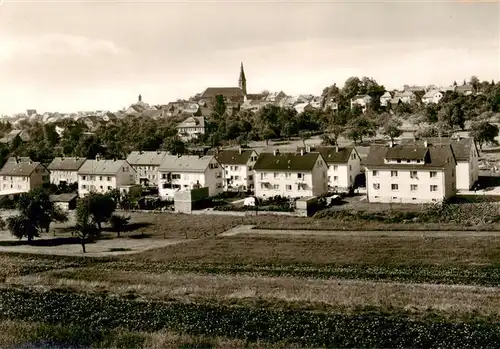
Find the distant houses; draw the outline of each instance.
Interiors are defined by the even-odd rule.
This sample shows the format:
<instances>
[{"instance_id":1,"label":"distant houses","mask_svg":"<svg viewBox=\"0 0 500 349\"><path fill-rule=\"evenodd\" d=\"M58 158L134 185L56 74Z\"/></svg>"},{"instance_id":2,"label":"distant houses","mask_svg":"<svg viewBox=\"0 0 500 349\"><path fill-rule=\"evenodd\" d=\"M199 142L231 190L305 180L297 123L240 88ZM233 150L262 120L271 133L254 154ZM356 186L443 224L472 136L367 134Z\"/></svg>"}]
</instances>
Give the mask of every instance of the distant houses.
<instances>
[{"instance_id":1,"label":"distant houses","mask_svg":"<svg viewBox=\"0 0 500 349\"><path fill-rule=\"evenodd\" d=\"M258 155L256 151L252 149L243 149L239 148L238 150L223 150L216 155L217 160L221 166L223 171L223 187L225 191L238 190L245 191L249 190L253 191L255 182L254 175L254 167L256 160L257 162Z\"/></svg>"},{"instance_id":2,"label":"distant houses","mask_svg":"<svg viewBox=\"0 0 500 349\"><path fill-rule=\"evenodd\" d=\"M204 117L190 117L185 120L176 127L179 137L184 141L188 141L196 138L203 135L207 132L207 129Z\"/></svg>"},{"instance_id":3,"label":"distant houses","mask_svg":"<svg viewBox=\"0 0 500 349\"><path fill-rule=\"evenodd\" d=\"M169 156L168 152L162 151L132 151L127 158L127 162L133 167L137 174L136 177L136 184L140 184L147 187L152 186L158 187L159 182L159 177L158 170L160 166L163 162L166 157Z\"/></svg>"},{"instance_id":4,"label":"distant houses","mask_svg":"<svg viewBox=\"0 0 500 349\"><path fill-rule=\"evenodd\" d=\"M71 157L55 157L52 161L47 167L50 172L50 182L55 185L65 184L67 185L78 182L78 170L82 167L86 160L85 158Z\"/></svg>"},{"instance_id":5,"label":"distant houses","mask_svg":"<svg viewBox=\"0 0 500 349\"><path fill-rule=\"evenodd\" d=\"M44 184L49 182L49 172L46 167L39 162L35 162L28 158L10 158L0 170L0 186L2 194L18 194L28 192L33 189L42 187Z\"/></svg>"}]
</instances>

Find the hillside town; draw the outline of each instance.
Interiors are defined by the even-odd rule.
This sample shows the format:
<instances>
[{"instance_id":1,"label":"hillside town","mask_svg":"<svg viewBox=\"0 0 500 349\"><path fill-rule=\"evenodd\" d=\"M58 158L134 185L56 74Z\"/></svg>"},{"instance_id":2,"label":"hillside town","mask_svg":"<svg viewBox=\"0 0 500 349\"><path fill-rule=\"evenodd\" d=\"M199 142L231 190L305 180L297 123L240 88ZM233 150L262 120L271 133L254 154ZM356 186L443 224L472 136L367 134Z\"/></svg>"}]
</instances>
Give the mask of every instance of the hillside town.
<instances>
[{"instance_id":1,"label":"hillside town","mask_svg":"<svg viewBox=\"0 0 500 349\"><path fill-rule=\"evenodd\" d=\"M419 204L441 202L460 194L481 188L480 171L496 174L496 163L487 161L481 154L483 145L495 145L497 141L500 104L500 85L472 77L470 81L439 88L435 86L405 86L399 91L388 91L371 78L348 78L341 90L335 84L326 88L320 96L309 95L289 96L283 91L252 94L247 92L247 80L242 62L237 87L210 87L190 98L161 105L148 105L139 94L137 101L122 111L100 111L63 114L46 112L41 115L34 109L27 110L26 115L3 119L2 128L5 132L2 138L4 162L0 174L0 195L11 197L43 187L73 188L70 198L83 197L90 192L105 193L116 190L123 194L141 198L143 194L161 201L174 201L176 194L205 188L207 197L219 196L224 192L237 192L240 196L263 200L282 198L290 200L330 197L352 192L362 193L365 203L410 203ZM136 143L139 147L120 146L116 136L120 131L128 138L130 123L140 128L146 123L147 128ZM43 143L34 150L29 148L29 143ZM166 123L170 129L159 134ZM84 148L78 156L73 156L80 147ZM51 147L51 151L43 152L44 147Z\"/></svg>"}]
</instances>

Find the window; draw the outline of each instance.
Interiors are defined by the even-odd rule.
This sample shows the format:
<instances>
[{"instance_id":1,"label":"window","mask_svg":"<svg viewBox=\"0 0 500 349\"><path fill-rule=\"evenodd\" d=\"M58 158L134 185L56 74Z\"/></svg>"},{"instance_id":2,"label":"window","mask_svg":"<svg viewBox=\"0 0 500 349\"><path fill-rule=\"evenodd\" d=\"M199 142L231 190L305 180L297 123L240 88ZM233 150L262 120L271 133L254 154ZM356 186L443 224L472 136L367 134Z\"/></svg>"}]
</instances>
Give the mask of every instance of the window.
<instances>
[{"instance_id":1,"label":"window","mask_svg":"<svg viewBox=\"0 0 500 349\"><path fill-rule=\"evenodd\" d=\"M249 175L248 178L248 180L253 180L253 175Z\"/></svg>"},{"instance_id":2,"label":"window","mask_svg":"<svg viewBox=\"0 0 500 349\"><path fill-rule=\"evenodd\" d=\"M172 179L181 179L181 175L179 174L172 174Z\"/></svg>"},{"instance_id":3,"label":"window","mask_svg":"<svg viewBox=\"0 0 500 349\"><path fill-rule=\"evenodd\" d=\"M286 185L286 189L287 191L291 191L292 190L292 186L290 185Z\"/></svg>"},{"instance_id":4,"label":"window","mask_svg":"<svg viewBox=\"0 0 500 349\"><path fill-rule=\"evenodd\" d=\"M291 179L291 173L286 173L285 176L285 178L289 179L290 177Z\"/></svg>"},{"instance_id":5,"label":"window","mask_svg":"<svg viewBox=\"0 0 500 349\"><path fill-rule=\"evenodd\" d=\"M437 176L437 172L435 171L430 171L430 178L436 178Z\"/></svg>"},{"instance_id":6,"label":"window","mask_svg":"<svg viewBox=\"0 0 500 349\"><path fill-rule=\"evenodd\" d=\"M303 178L303 174L301 173L297 173L297 178L299 179Z\"/></svg>"},{"instance_id":7,"label":"window","mask_svg":"<svg viewBox=\"0 0 500 349\"><path fill-rule=\"evenodd\" d=\"M86 176L82 176L82 180L86 180ZM4 177L4 179L5 179L5 178Z\"/></svg>"},{"instance_id":8,"label":"window","mask_svg":"<svg viewBox=\"0 0 500 349\"><path fill-rule=\"evenodd\" d=\"M396 191L398 190L398 184L391 184L391 190Z\"/></svg>"},{"instance_id":9,"label":"window","mask_svg":"<svg viewBox=\"0 0 500 349\"><path fill-rule=\"evenodd\" d=\"M261 179L266 179L267 177L267 173L261 173Z\"/></svg>"},{"instance_id":10,"label":"window","mask_svg":"<svg viewBox=\"0 0 500 349\"><path fill-rule=\"evenodd\" d=\"M380 189L380 183L373 183L373 189L378 190Z\"/></svg>"},{"instance_id":11,"label":"window","mask_svg":"<svg viewBox=\"0 0 500 349\"><path fill-rule=\"evenodd\" d=\"M111 190L113 188L111 186L107 186L107 190Z\"/></svg>"},{"instance_id":12,"label":"window","mask_svg":"<svg viewBox=\"0 0 500 349\"><path fill-rule=\"evenodd\" d=\"M234 180L235 178L235 180L239 180L242 178L239 176L235 176Z\"/></svg>"},{"instance_id":13,"label":"window","mask_svg":"<svg viewBox=\"0 0 500 349\"><path fill-rule=\"evenodd\" d=\"M418 185L414 184L411 184L410 186L410 190L413 191L417 191L418 189Z\"/></svg>"},{"instance_id":14,"label":"window","mask_svg":"<svg viewBox=\"0 0 500 349\"><path fill-rule=\"evenodd\" d=\"M102 181L103 179L102 175L101 177L100 175L99 180Z\"/></svg>"},{"instance_id":15,"label":"window","mask_svg":"<svg viewBox=\"0 0 500 349\"><path fill-rule=\"evenodd\" d=\"M278 184L274 184L273 187L274 190L279 190L279 185Z\"/></svg>"},{"instance_id":16,"label":"window","mask_svg":"<svg viewBox=\"0 0 500 349\"><path fill-rule=\"evenodd\" d=\"M235 166L234 169L235 171L239 171L239 166Z\"/></svg>"},{"instance_id":17,"label":"window","mask_svg":"<svg viewBox=\"0 0 500 349\"><path fill-rule=\"evenodd\" d=\"M95 181L95 176L90 176L90 180L93 181Z\"/></svg>"},{"instance_id":18,"label":"window","mask_svg":"<svg viewBox=\"0 0 500 349\"><path fill-rule=\"evenodd\" d=\"M351 156L351 159L354 159L352 160L356 159L356 154L353 153Z\"/></svg>"},{"instance_id":19,"label":"window","mask_svg":"<svg viewBox=\"0 0 500 349\"><path fill-rule=\"evenodd\" d=\"M418 174L417 176L418 172L416 171L410 171L410 178L414 179L418 179Z\"/></svg>"},{"instance_id":20,"label":"window","mask_svg":"<svg viewBox=\"0 0 500 349\"><path fill-rule=\"evenodd\" d=\"M274 178L278 178L279 177L279 173L274 173Z\"/></svg>"},{"instance_id":21,"label":"window","mask_svg":"<svg viewBox=\"0 0 500 349\"><path fill-rule=\"evenodd\" d=\"M103 188L102 184L100 187L101 191Z\"/></svg>"},{"instance_id":22,"label":"window","mask_svg":"<svg viewBox=\"0 0 500 349\"><path fill-rule=\"evenodd\" d=\"M109 175L107 178L107 181L111 181L111 177Z\"/></svg>"},{"instance_id":23,"label":"window","mask_svg":"<svg viewBox=\"0 0 500 349\"><path fill-rule=\"evenodd\" d=\"M377 170L373 170L372 172L372 176L378 176L379 172Z\"/></svg>"},{"instance_id":24,"label":"window","mask_svg":"<svg viewBox=\"0 0 500 349\"><path fill-rule=\"evenodd\" d=\"M430 191L433 192L437 192L438 190L438 186L436 185L430 185Z\"/></svg>"},{"instance_id":25,"label":"window","mask_svg":"<svg viewBox=\"0 0 500 349\"><path fill-rule=\"evenodd\" d=\"M252 171L252 166L248 166L248 171Z\"/></svg>"},{"instance_id":26,"label":"window","mask_svg":"<svg viewBox=\"0 0 500 349\"><path fill-rule=\"evenodd\" d=\"M338 170L338 165L333 165L333 170L336 171Z\"/></svg>"},{"instance_id":27,"label":"window","mask_svg":"<svg viewBox=\"0 0 500 349\"><path fill-rule=\"evenodd\" d=\"M349 171L352 171L352 165L349 165Z\"/></svg>"},{"instance_id":28,"label":"window","mask_svg":"<svg viewBox=\"0 0 500 349\"><path fill-rule=\"evenodd\" d=\"M398 177L398 171L391 171L391 177Z\"/></svg>"},{"instance_id":29,"label":"window","mask_svg":"<svg viewBox=\"0 0 500 349\"><path fill-rule=\"evenodd\" d=\"M5 176L4 175L3 180L7 180L7 177Z\"/></svg>"},{"instance_id":30,"label":"window","mask_svg":"<svg viewBox=\"0 0 500 349\"><path fill-rule=\"evenodd\" d=\"M82 189L87 189L87 185L82 185Z\"/></svg>"},{"instance_id":31,"label":"window","mask_svg":"<svg viewBox=\"0 0 500 349\"><path fill-rule=\"evenodd\" d=\"M263 190L267 189L267 184L263 183L261 183L261 189L265 189Z\"/></svg>"},{"instance_id":32,"label":"window","mask_svg":"<svg viewBox=\"0 0 500 349\"><path fill-rule=\"evenodd\" d=\"M452 170L452 177L456 176L455 175L455 170Z\"/></svg>"},{"instance_id":33,"label":"window","mask_svg":"<svg viewBox=\"0 0 500 349\"><path fill-rule=\"evenodd\" d=\"M422 160L418 159L415 161L419 164L421 161Z\"/></svg>"},{"instance_id":34,"label":"window","mask_svg":"<svg viewBox=\"0 0 500 349\"><path fill-rule=\"evenodd\" d=\"M401 163L401 159L397 159L397 163Z\"/></svg>"},{"instance_id":35,"label":"window","mask_svg":"<svg viewBox=\"0 0 500 349\"><path fill-rule=\"evenodd\" d=\"M338 181L338 176L334 176L334 181Z\"/></svg>"}]
</instances>

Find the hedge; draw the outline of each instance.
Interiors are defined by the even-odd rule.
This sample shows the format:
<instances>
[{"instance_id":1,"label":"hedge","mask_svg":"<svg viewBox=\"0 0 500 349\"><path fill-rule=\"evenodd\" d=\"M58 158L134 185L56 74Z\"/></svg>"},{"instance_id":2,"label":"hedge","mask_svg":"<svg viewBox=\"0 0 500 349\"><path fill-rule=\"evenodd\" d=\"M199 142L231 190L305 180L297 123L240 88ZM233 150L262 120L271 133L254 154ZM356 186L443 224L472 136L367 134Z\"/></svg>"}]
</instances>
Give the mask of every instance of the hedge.
<instances>
[{"instance_id":1,"label":"hedge","mask_svg":"<svg viewBox=\"0 0 500 349\"><path fill-rule=\"evenodd\" d=\"M476 320L465 322L450 322L438 317L429 317L417 320L403 314L362 313L348 315L342 314L311 312L303 310L278 310L220 306L216 304L192 304L126 300L121 298L57 291L38 292L33 290L13 289L2 289L0 293L0 319L21 320L82 327L105 332L118 327L135 331L157 331L163 329L195 335L221 336L252 341L285 342L314 347L385 347L397 348L418 347L463 348L497 347L500 340L500 324Z\"/></svg>"}]
</instances>

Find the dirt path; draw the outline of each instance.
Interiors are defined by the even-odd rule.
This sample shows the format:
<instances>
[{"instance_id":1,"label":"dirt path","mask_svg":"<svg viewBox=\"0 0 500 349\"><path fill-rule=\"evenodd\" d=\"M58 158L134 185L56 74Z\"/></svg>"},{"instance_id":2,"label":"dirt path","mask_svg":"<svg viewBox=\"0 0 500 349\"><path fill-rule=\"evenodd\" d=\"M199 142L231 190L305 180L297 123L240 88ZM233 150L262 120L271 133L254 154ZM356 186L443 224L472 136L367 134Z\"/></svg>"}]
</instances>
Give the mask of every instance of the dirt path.
<instances>
[{"instance_id":1,"label":"dirt path","mask_svg":"<svg viewBox=\"0 0 500 349\"><path fill-rule=\"evenodd\" d=\"M294 230L256 229L251 225L241 225L218 235L222 237L233 236L244 234L249 235L256 235L269 236L278 235L301 236L345 236L368 237L386 236L393 237L475 237L500 236L500 231L350 231L328 230Z\"/></svg>"}]
</instances>

